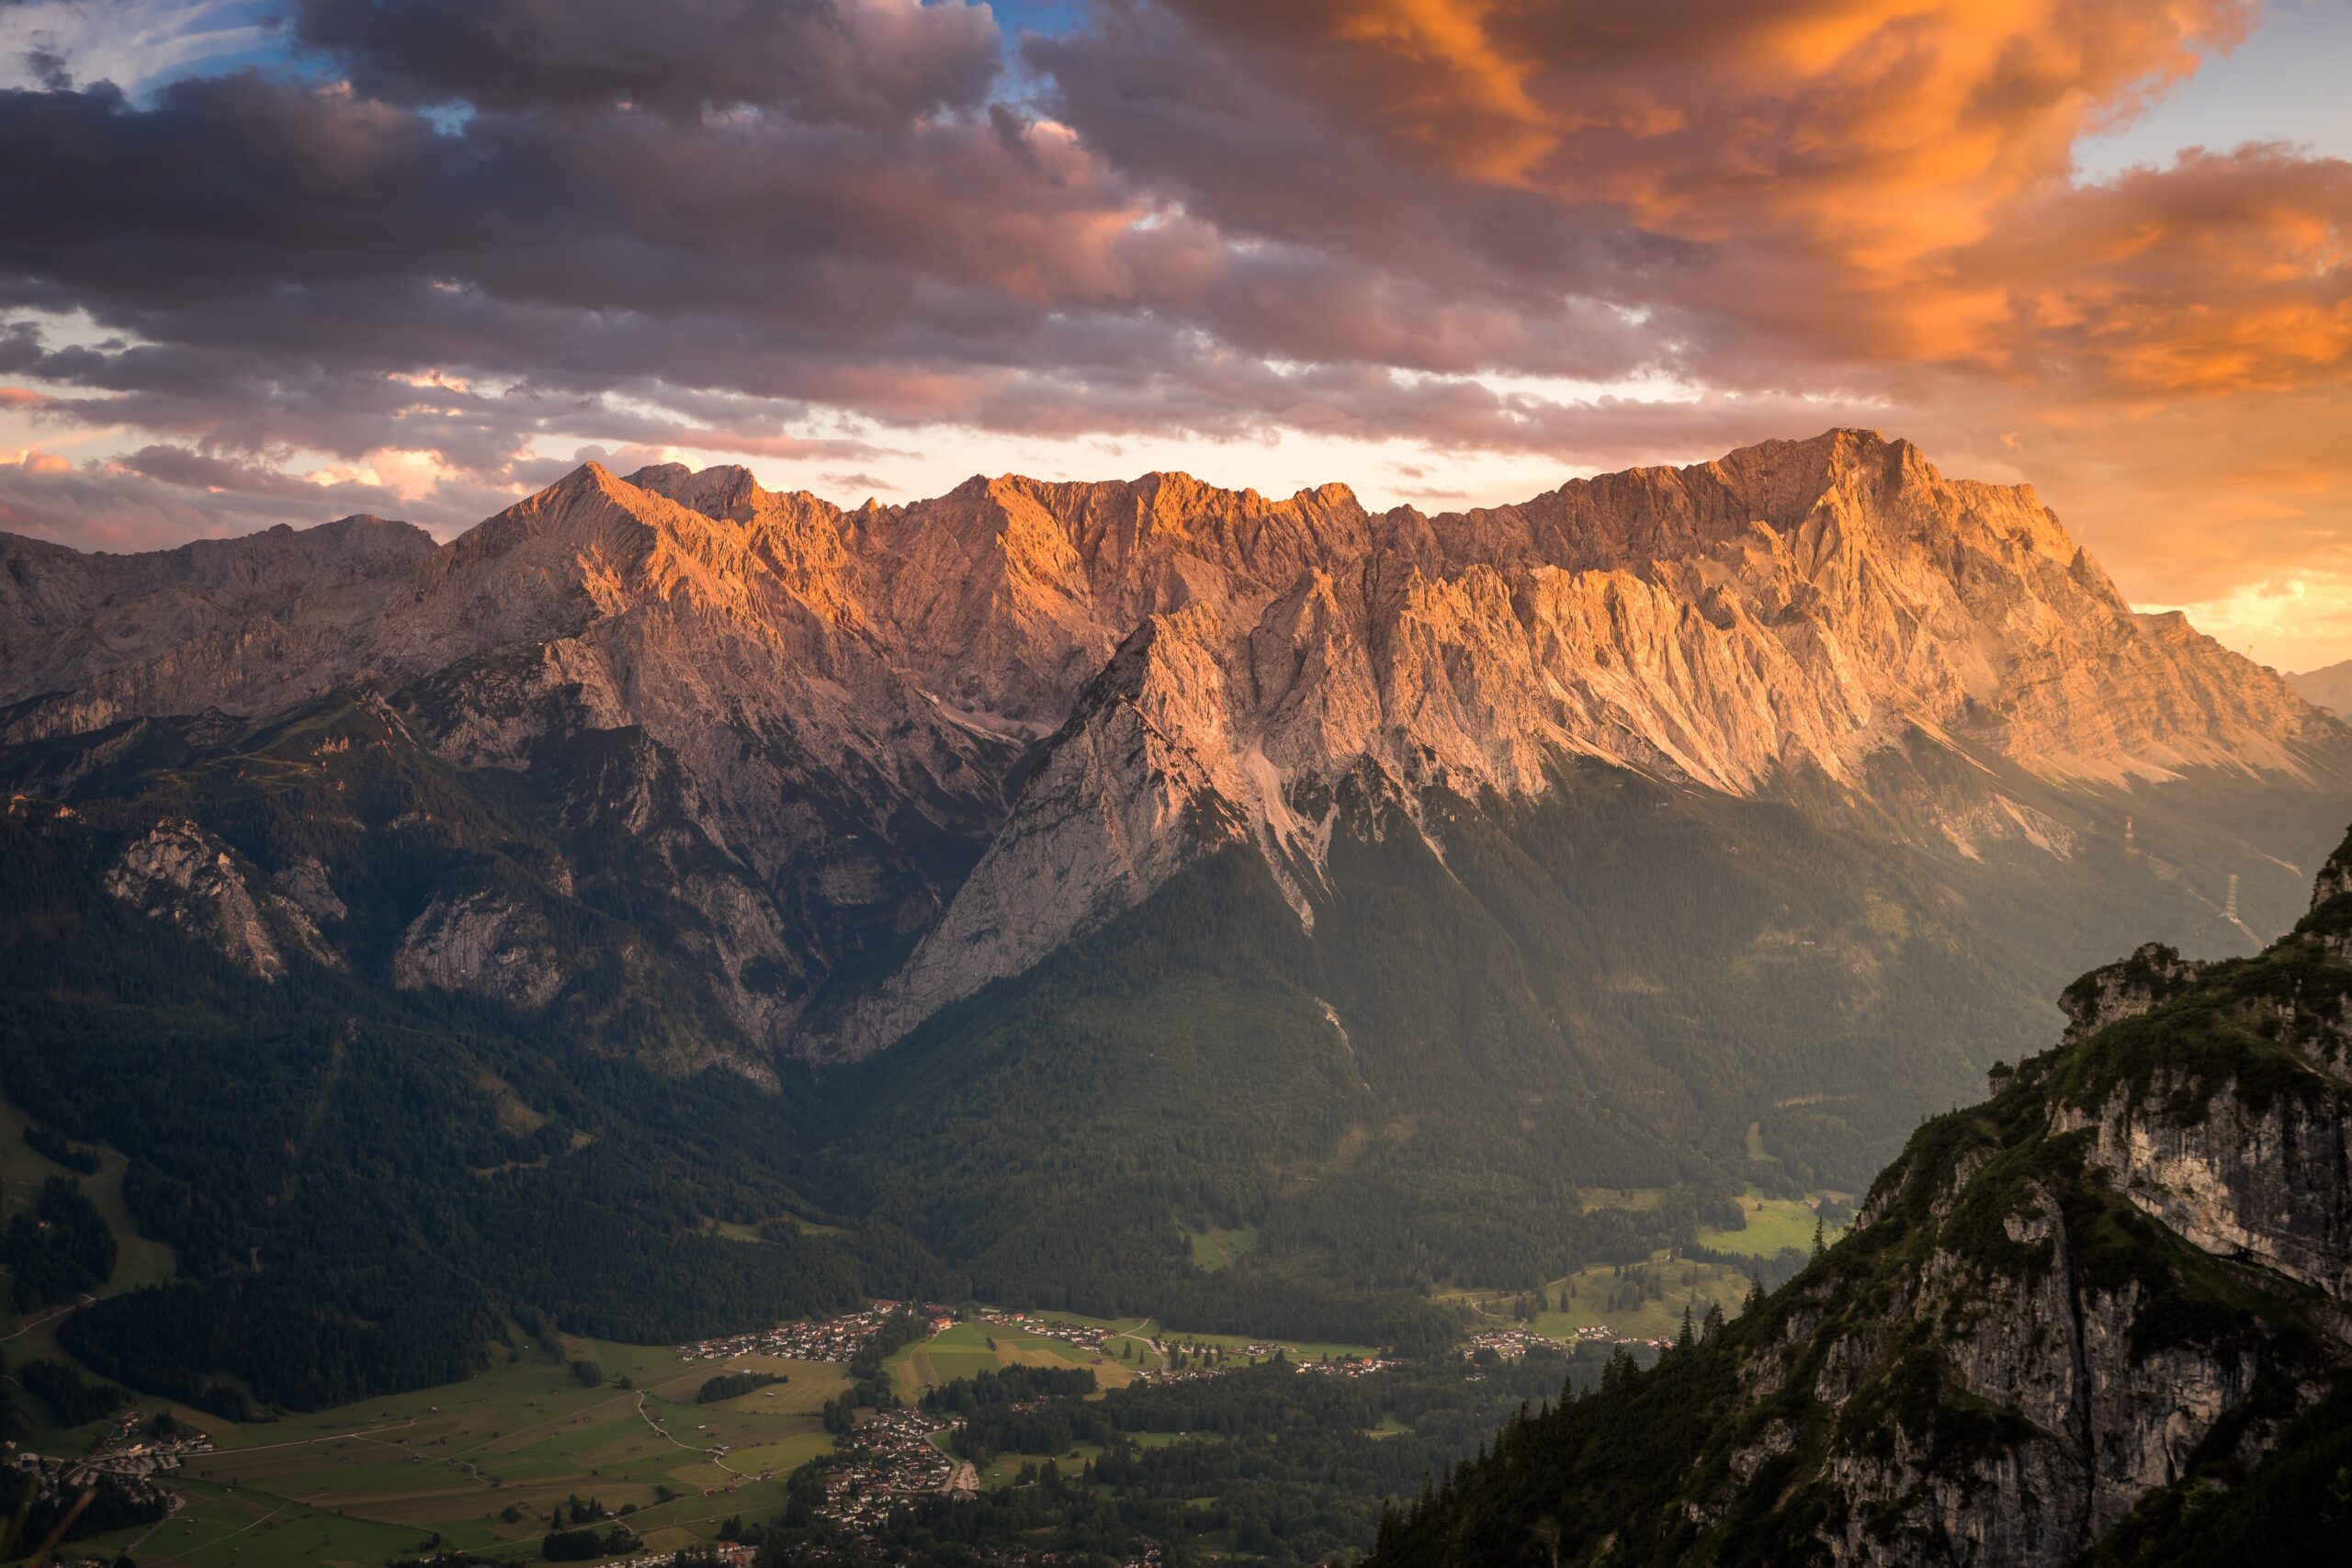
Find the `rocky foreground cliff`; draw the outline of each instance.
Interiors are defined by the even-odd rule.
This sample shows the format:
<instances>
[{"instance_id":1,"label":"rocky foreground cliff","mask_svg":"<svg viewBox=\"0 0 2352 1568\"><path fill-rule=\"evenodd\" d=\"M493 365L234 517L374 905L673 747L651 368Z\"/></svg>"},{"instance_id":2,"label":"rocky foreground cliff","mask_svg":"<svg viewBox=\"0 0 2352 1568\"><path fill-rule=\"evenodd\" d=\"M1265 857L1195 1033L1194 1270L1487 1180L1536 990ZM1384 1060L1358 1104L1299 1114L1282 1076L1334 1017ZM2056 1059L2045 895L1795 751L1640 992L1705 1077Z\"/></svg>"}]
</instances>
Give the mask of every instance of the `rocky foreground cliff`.
<instances>
[{"instance_id":1,"label":"rocky foreground cliff","mask_svg":"<svg viewBox=\"0 0 2352 1568\"><path fill-rule=\"evenodd\" d=\"M2257 957L2201 964L2158 947L2084 977L2065 998L2075 1024L2060 1048L1995 1073L1989 1101L1927 1122L1873 1189L1852 1231L1781 1290L1643 1372L1615 1369L1599 1393L1521 1423L1384 1535L1380 1564L1837 1562L2053 1564L2084 1562L2339 1561L2352 1478L2352 840L2321 874L2309 917Z\"/></svg>"},{"instance_id":2,"label":"rocky foreground cliff","mask_svg":"<svg viewBox=\"0 0 2352 1568\"><path fill-rule=\"evenodd\" d=\"M365 518L136 557L86 556L26 539L0 539L0 734L17 786L70 794L154 726L201 720L225 740L361 689L379 695L402 744L453 768L524 773L571 828L624 836L675 914L741 1055L862 1056L1145 900L1183 870L1230 848L1260 858L1306 931L1329 907L1333 832L1411 832L1446 854L1443 801L1540 802L1567 767L1593 763L1736 799L1809 780L1868 796L1882 761L1922 741L2014 771L1936 810L1926 829L1965 856L2004 840L2063 859L2080 837L2030 786L2093 794L2207 774L2296 780L2347 744L2342 725L2175 616L2137 615L2029 489L1947 479L1907 442L1838 431L1744 449L1711 464L1579 479L1522 505L1456 514L1370 513L1337 484L1278 501L1170 474L1097 485L977 479L937 500L854 510L762 488L741 468L647 468L623 479L594 463L443 546L408 525ZM492 889L476 878L432 889L396 944L395 981L545 1007L578 980L548 936L580 890L534 874ZM2170 885L2217 916L2224 887L2176 864ZM300 869L334 899L336 865ZM254 863L263 883L299 869Z\"/></svg>"}]
</instances>

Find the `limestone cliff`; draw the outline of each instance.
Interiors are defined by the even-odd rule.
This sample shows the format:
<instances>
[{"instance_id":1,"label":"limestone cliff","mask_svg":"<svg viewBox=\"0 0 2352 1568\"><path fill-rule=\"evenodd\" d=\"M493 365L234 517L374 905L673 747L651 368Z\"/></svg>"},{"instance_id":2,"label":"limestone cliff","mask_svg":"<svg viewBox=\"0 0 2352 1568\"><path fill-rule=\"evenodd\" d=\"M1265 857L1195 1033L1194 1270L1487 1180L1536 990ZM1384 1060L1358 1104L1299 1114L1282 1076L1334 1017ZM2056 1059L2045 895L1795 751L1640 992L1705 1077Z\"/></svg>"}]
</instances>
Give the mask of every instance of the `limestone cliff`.
<instances>
[{"instance_id":1,"label":"limestone cliff","mask_svg":"<svg viewBox=\"0 0 2352 1568\"><path fill-rule=\"evenodd\" d=\"M389 593L435 550L430 536L409 525L360 516L301 531L280 525L243 538L200 541L168 551L123 556L82 553L37 540L0 535L0 705L45 694L52 699L6 725L11 739L97 728L131 716L195 713L220 705L239 713L280 709L336 685L345 673L347 644L382 616Z\"/></svg>"},{"instance_id":2,"label":"limestone cliff","mask_svg":"<svg viewBox=\"0 0 2352 1568\"><path fill-rule=\"evenodd\" d=\"M1175 871L1230 839L1254 840L1309 927L1336 786L1364 780L1417 822L1423 791L1510 799L1540 795L1561 758L1594 758L1730 794L1753 794L1794 770L1858 784L1871 753L1920 731L2001 754L2039 775L2085 784L2172 778L2183 768L2296 770L2301 747L2339 732L2278 680L2169 617L2137 616L2028 491L1944 479L1907 444L1842 431L1812 442L1770 444L1692 470L1652 470L1570 485L1524 507L1433 520L1403 512L1370 521L1328 492L1256 507L1260 530L1048 529L1033 516L1017 554L1062 561L1051 626L1096 626L1106 601L1146 617L1065 720L1028 787L941 922L876 1001L842 1023L825 1046L862 1052L1147 894ZM1035 711L1039 671L976 629L1000 622L966 607L971 649L958 700ZM2066 853L2065 832L1999 795L1954 840L2008 836ZM1313 561L1286 581L1264 567Z\"/></svg>"},{"instance_id":3,"label":"limestone cliff","mask_svg":"<svg viewBox=\"0 0 2352 1568\"><path fill-rule=\"evenodd\" d=\"M1543 795L1564 760L1592 759L1708 791L1751 795L1800 774L1862 790L1873 758L1920 735L2071 788L2167 781L2188 770L2293 775L2344 727L2174 616L2138 616L2030 490L1946 479L1906 442L1840 430L1740 450L1713 463L1579 479L1521 505L1455 514L1370 513L1337 484L1275 500L1165 473L1109 484L977 479L933 501L844 512L808 494L768 492L741 468L648 468L625 479L593 463L445 545L371 518L142 557L93 557L7 540L0 616L0 734L19 743L211 707L251 723L361 682L388 692L445 761L544 776L582 822L608 822L663 856L671 890L708 907L732 965L714 977L733 1017L757 1040L820 1055L859 1054L1136 902L1221 843L1252 843L1311 928L1339 789L1361 788L1418 827L1427 794L1508 802ZM1997 788L1943 829L1967 853L2003 837L2070 854L2068 830ZM725 863L690 873L685 840ZM595 736L630 741L587 761Z\"/></svg>"},{"instance_id":4,"label":"limestone cliff","mask_svg":"<svg viewBox=\"0 0 2352 1568\"><path fill-rule=\"evenodd\" d=\"M2222 1544L2309 1547L2332 1529L2316 1514L2352 1427L2352 978L2339 938L2352 924L2352 893L2324 878L2310 919L2259 957L2193 967L2151 949L2075 987L2076 1030L2061 1048L1996 1074L1990 1101L1927 1123L1876 1185L1851 1232L1782 1290L1647 1373L1612 1374L1600 1394L1511 1429L1496 1453L1389 1531L1378 1561L1390 1564L1507 1561L1532 1551L1592 1563L1773 1562L2045 1563L2221 1560ZM1679 1405L1674 1432L1629 1466L1627 1433Z\"/></svg>"},{"instance_id":5,"label":"limestone cliff","mask_svg":"<svg viewBox=\"0 0 2352 1568\"><path fill-rule=\"evenodd\" d=\"M395 983L404 988L431 987L480 994L529 1013L545 1010L571 976L547 924L516 903L482 890L454 898L438 897L403 932L392 964Z\"/></svg>"},{"instance_id":6,"label":"limestone cliff","mask_svg":"<svg viewBox=\"0 0 2352 1568\"><path fill-rule=\"evenodd\" d=\"M104 879L105 891L149 917L176 927L256 978L274 982L285 974L289 952L328 965L340 962L322 940L310 912L297 900L270 889L248 864L214 836L191 820L163 820L125 846Z\"/></svg>"}]
</instances>

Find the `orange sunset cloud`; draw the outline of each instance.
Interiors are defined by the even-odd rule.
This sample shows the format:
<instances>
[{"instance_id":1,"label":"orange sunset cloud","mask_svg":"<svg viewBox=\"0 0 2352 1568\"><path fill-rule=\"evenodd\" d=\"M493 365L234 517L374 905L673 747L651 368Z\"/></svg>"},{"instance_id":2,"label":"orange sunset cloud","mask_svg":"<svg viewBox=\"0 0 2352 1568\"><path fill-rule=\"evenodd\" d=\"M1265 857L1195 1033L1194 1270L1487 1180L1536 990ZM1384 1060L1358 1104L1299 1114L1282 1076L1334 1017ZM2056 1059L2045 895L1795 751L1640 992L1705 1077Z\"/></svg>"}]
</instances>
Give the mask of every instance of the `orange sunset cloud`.
<instances>
[{"instance_id":1,"label":"orange sunset cloud","mask_svg":"<svg viewBox=\"0 0 2352 1568\"><path fill-rule=\"evenodd\" d=\"M2352 582L2352 444L2339 438L2352 349L2352 136L2318 147L2278 135L2260 102L2164 141L2166 112L2278 37L2339 39L2299 0L1099 0L1059 9L865 0L696 8L656 31L618 0L569 6L560 28L526 0L425 0L400 15L341 0L297 0L282 56L93 86L64 63L0 98L0 199L22 218L0 242L1 443L81 453L97 484L124 452L170 446L264 468L357 473L386 445L433 455L411 513L438 528L467 523L579 449L678 449L767 464L838 463L911 494L1012 466L1090 475L1144 453L1273 490L1348 478L1374 496L1390 462L1447 478L1428 493L1510 501L1577 470L1709 456L1738 442L1861 422L1914 436L1950 466L2036 483L2137 597L2189 604L2282 582ZM20 499L12 525L72 531L79 518ZM232 489L172 498L233 529ZM2281 659L2327 652L2278 620L2265 633ZM2131 161L2085 154L2147 130Z\"/></svg>"}]
</instances>

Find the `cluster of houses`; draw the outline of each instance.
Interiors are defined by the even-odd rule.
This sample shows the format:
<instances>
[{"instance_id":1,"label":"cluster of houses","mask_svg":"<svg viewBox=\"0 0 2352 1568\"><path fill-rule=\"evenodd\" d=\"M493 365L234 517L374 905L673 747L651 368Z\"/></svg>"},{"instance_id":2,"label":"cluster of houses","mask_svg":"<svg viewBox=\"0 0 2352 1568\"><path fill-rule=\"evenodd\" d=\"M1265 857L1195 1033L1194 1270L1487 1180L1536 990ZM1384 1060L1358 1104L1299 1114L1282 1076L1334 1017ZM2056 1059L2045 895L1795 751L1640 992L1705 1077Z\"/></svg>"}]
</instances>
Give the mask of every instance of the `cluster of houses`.
<instances>
[{"instance_id":1,"label":"cluster of houses","mask_svg":"<svg viewBox=\"0 0 2352 1568\"><path fill-rule=\"evenodd\" d=\"M186 1498L155 1483L156 1471L177 1466L176 1457L163 1464L153 1454L119 1461L109 1456L92 1455L66 1460L28 1451L10 1451L0 1464L0 1470L31 1481L31 1499L38 1504L61 1505L59 1512L72 1517L104 1495L116 1513L134 1513L155 1519L166 1517L185 1506Z\"/></svg>"},{"instance_id":2,"label":"cluster of houses","mask_svg":"<svg viewBox=\"0 0 2352 1568\"><path fill-rule=\"evenodd\" d=\"M1403 1366L1404 1360L1398 1358L1360 1358L1351 1356L1347 1358L1301 1361L1297 1369L1304 1373L1314 1373L1355 1378Z\"/></svg>"},{"instance_id":3,"label":"cluster of houses","mask_svg":"<svg viewBox=\"0 0 2352 1568\"><path fill-rule=\"evenodd\" d=\"M735 1356L752 1354L811 1361L846 1363L898 1309L899 1303L876 1302L869 1309L824 1320L787 1323L766 1330L706 1340L680 1347L677 1353L682 1361L723 1360Z\"/></svg>"},{"instance_id":4,"label":"cluster of houses","mask_svg":"<svg viewBox=\"0 0 2352 1568\"><path fill-rule=\"evenodd\" d=\"M879 1411L856 1426L852 1453L825 1474L826 1499L818 1511L850 1529L870 1533L898 1506L916 1496L930 1494L976 1495L979 1483L976 1468L946 1452L934 1442L934 1436L957 1425L911 1408Z\"/></svg>"},{"instance_id":5,"label":"cluster of houses","mask_svg":"<svg viewBox=\"0 0 2352 1568\"><path fill-rule=\"evenodd\" d=\"M202 1432L184 1427L171 1437L157 1437L148 1430L149 1416L135 1409L125 1413L95 1440L85 1457L67 1461L69 1482L80 1483L98 1474L138 1478L180 1468L187 1455L210 1452L214 1447L212 1439Z\"/></svg>"},{"instance_id":6,"label":"cluster of houses","mask_svg":"<svg viewBox=\"0 0 2352 1568\"><path fill-rule=\"evenodd\" d=\"M1557 1349L1557 1343L1547 1337L1521 1328L1498 1328L1481 1330L1473 1334L1461 1348L1465 1359L1474 1357L1481 1350L1491 1351L1506 1359L1515 1359L1538 1348Z\"/></svg>"},{"instance_id":7,"label":"cluster of houses","mask_svg":"<svg viewBox=\"0 0 2352 1568\"><path fill-rule=\"evenodd\" d=\"M681 1562L703 1563L714 1557L729 1568L752 1568L757 1552L754 1546L738 1542L702 1542L689 1548L660 1551L628 1557L601 1560L599 1568L674 1568Z\"/></svg>"},{"instance_id":8,"label":"cluster of houses","mask_svg":"<svg viewBox=\"0 0 2352 1568\"><path fill-rule=\"evenodd\" d=\"M1052 1338L1099 1352L1107 1339L1123 1336L1105 1326L1047 1320L1012 1311L984 1309L978 1314L984 1322L1037 1337Z\"/></svg>"},{"instance_id":9,"label":"cluster of houses","mask_svg":"<svg viewBox=\"0 0 2352 1568\"><path fill-rule=\"evenodd\" d=\"M1578 1345L1623 1345L1630 1348L1642 1347L1660 1350L1669 1348L1673 1342L1668 1337L1631 1337L1619 1334L1602 1325L1579 1325L1574 1330L1574 1342Z\"/></svg>"},{"instance_id":10,"label":"cluster of houses","mask_svg":"<svg viewBox=\"0 0 2352 1568\"><path fill-rule=\"evenodd\" d=\"M1461 1352L1466 1359L1487 1349L1507 1359L1514 1359L1537 1348L1558 1349L1560 1342L1550 1337L1515 1326L1479 1330L1464 1342ZM1666 1349L1672 1342L1669 1338L1633 1337L1621 1334L1602 1325L1581 1325L1573 1329L1572 1344L1577 1346L1622 1346L1631 1348Z\"/></svg>"}]
</instances>

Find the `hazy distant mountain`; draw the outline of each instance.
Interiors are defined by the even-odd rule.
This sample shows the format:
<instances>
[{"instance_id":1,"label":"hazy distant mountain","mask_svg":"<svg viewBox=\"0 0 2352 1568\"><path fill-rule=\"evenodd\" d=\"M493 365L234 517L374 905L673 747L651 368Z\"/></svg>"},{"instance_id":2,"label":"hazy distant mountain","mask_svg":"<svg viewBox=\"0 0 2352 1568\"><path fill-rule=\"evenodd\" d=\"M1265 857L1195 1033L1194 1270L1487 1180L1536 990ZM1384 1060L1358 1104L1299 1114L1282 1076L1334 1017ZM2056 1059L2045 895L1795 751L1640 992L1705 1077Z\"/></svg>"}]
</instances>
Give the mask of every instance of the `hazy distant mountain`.
<instances>
[{"instance_id":1,"label":"hazy distant mountain","mask_svg":"<svg viewBox=\"0 0 2352 1568\"><path fill-rule=\"evenodd\" d=\"M2288 683L2305 700L2340 715L2352 714L2352 660L2287 677Z\"/></svg>"}]
</instances>

